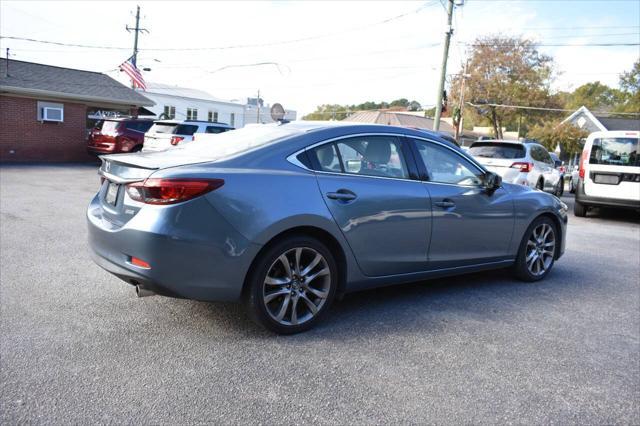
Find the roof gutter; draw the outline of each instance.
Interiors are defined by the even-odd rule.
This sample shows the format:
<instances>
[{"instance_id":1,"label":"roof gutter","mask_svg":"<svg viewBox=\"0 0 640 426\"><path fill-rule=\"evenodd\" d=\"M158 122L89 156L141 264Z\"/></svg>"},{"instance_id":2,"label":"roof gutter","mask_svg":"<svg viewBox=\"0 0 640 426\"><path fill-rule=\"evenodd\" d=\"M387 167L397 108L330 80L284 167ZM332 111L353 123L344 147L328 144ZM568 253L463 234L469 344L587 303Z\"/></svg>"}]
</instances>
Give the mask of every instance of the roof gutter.
<instances>
[{"instance_id":1,"label":"roof gutter","mask_svg":"<svg viewBox=\"0 0 640 426\"><path fill-rule=\"evenodd\" d=\"M11 93L25 95L49 97L61 99L78 100L82 101L97 102L122 105L141 106L154 106L156 103L141 95L146 101L140 101L110 98L106 98L94 96L72 94L60 92L38 89L30 89L12 86L0 85L0 93Z\"/></svg>"}]
</instances>

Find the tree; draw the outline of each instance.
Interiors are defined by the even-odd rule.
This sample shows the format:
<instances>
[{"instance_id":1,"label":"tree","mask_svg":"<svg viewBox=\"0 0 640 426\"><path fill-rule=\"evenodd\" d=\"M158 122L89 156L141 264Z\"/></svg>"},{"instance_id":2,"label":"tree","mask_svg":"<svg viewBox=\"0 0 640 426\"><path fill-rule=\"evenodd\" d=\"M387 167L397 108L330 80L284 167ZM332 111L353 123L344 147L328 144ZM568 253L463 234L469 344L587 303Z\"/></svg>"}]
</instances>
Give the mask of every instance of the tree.
<instances>
[{"instance_id":1,"label":"tree","mask_svg":"<svg viewBox=\"0 0 640 426\"><path fill-rule=\"evenodd\" d=\"M528 39L500 36L489 36L476 39L466 69L465 100L480 106L473 108L465 108L478 118L485 120L492 126L496 137L503 138L502 128L508 125L520 125L524 115L533 122L540 119L541 113L501 107L490 104L517 105L543 107L558 107L549 90L552 77L552 58L539 52L535 43ZM457 106L463 70L453 78L450 92L453 104Z\"/></svg>"},{"instance_id":2,"label":"tree","mask_svg":"<svg viewBox=\"0 0 640 426\"><path fill-rule=\"evenodd\" d=\"M389 108L400 110L417 111L421 110L421 104L414 100L409 102L406 98L400 98L389 103L384 101L377 103L372 101L368 101L357 105L326 104L318 106L314 112L303 116L302 120L341 120L345 118L350 114L357 111L386 109Z\"/></svg>"},{"instance_id":3,"label":"tree","mask_svg":"<svg viewBox=\"0 0 640 426\"><path fill-rule=\"evenodd\" d=\"M623 101L615 110L615 112L640 112L640 60L638 60L633 66L631 70L620 75L620 82L619 82L622 94Z\"/></svg>"},{"instance_id":4,"label":"tree","mask_svg":"<svg viewBox=\"0 0 640 426\"><path fill-rule=\"evenodd\" d=\"M587 83L577 88L567 96L565 108L574 110L584 106L593 111L609 111L615 106L621 103L623 96L621 91L610 87L597 81Z\"/></svg>"},{"instance_id":5,"label":"tree","mask_svg":"<svg viewBox=\"0 0 640 426\"><path fill-rule=\"evenodd\" d=\"M550 151L554 151L559 144L561 148L561 151L570 155L580 152L582 148L581 141L588 136L588 132L575 126L568 122L562 123L548 121L542 124L534 126L529 132L527 136L537 140Z\"/></svg>"}]
</instances>

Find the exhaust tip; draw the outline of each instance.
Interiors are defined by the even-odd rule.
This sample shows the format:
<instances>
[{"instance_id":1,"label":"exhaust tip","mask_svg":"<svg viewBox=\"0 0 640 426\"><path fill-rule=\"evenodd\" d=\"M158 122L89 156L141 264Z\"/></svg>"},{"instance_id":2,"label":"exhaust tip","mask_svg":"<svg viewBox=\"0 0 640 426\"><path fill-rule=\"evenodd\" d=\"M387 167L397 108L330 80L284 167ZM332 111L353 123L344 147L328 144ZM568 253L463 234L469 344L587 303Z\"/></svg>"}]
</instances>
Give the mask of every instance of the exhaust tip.
<instances>
[{"instance_id":1,"label":"exhaust tip","mask_svg":"<svg viewBox=\"0 0 640 426\"><path fill-rule=\"evenodd\" d=\"M138 297L143 297L154 296L157 294L156 293L150 290L144 288L139 285L136 285L135 290Z\"/></svg>"}]
</instances>

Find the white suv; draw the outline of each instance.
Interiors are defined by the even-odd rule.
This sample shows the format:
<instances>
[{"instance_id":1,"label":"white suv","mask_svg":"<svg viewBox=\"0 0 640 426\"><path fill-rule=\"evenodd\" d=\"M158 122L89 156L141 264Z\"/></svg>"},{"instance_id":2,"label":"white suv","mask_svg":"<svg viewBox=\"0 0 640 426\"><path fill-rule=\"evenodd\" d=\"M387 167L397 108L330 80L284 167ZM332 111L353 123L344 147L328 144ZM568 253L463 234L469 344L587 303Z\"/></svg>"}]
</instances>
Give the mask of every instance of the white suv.
<instances>
[{"instance_id":1,"label":"white suv","mask_svg":"<svg viewBox=\"0 0 640 426\"><path fill-rule=\"evenodd\" d=\"M561 174L555 167L555 163L547 150L540 144L529 142L498 140L484 140L472 143L468 151L474 158L489 170L500 175L504 182L523 185L552 193L559 196L562 192Z\"/></svg>"},{"instance_id":2,"label":"white suv","mask_svg":"<svg viewBox=\"0 0 640 426\"><path fill-rule=\"evenodd\" d=\"M226 132L235 129L227 124L202 121L186 120L157 120L145 134L142 151L146 152L153 151L162 151L193 141L194 134L203 133L209 133L209 134Z\"/></svg>"},{"instance_id":3,"label":"white suv","mask_svg":"<svg viewBox=\"0 0 640 426\"><path fill-rule=\"evenodd\" d=\"M589 206L603 206L640 209L640 150L639 143L640 131L606 131L591 133L586 141L580 161L579 178L576 190L576 199L574 207L574 215L582 217L586 216Z\"/></svg>"}]
</instances>

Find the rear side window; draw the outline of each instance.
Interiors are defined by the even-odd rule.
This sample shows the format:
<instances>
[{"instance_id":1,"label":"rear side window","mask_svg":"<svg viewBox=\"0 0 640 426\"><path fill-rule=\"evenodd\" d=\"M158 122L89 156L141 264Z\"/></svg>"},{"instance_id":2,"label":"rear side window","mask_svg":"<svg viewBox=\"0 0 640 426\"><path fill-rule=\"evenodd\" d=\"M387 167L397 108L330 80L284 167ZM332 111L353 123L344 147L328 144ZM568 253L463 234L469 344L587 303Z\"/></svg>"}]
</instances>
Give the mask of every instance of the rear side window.
<instances>
[{"instance_id":1,"label":"rear side window","mask_svg":"<svg viewBox=\"0 0 640 426\"><path fill-rule=\"evenodd\" d=\"M183 135L188 135L190 136L197 132L199 126L195 125L187 125L181 124L179 125L178 125L174 133L174 134Z\"/></svg>"},{"instance_id":2,"label":"rear side window","mask_svg":"<svg viewBox=\"0 0 640 426\"><path fill-rule=\"evenodd\" d=\"M207 127L206 128L205 133L213 134L222 133L226 131L228 129L224 128L215 126L209 126Z\"/></svg>"},{"instance_id":3,"label":"rear side window","mask_svg":"<svg viewBox=\"0 0 640 426\"><path fill-rule=\"evenodd\" d=\"M334 144L326 144L312 150L311 154L316 163L316 167L321 171L340 172L359 175L399 178L409 178L406 162L402 153L399 140L391 136L368 136L343 139Z\"/></svg>"},{"instance_id":4,"label":"rear side window","mask_svg":"<svg viewBox=\"0 0 640 426\"><path fill-rule=\"evenodd\" d=\"M593 141L589 162L592 164L640 167L639 150L638 138L598 138Z\"/></svg>"},{"instance_id":5,"label":"rear side window","mask_svg":"<svg viewBox=\"0 0 640 426\"><path fill-rule=\"evenodd\" d=\"M516 144L511 144L495 142L476 142L471 147L468 152L475 157L479 157L503 159L515 159L524 158L526 154L524 146Z\"/></svg>"},{"instance_id":6,"label":"rear side window","mask_svg":"<svg viewBox=\"0 0 640 426\"><path fill-rule=\"evenodd\" d=\"M154 123L151 127L149 131L155 133L173 134L177 126L177 124L171 123Z\"/></svg>"}]
</instances>

